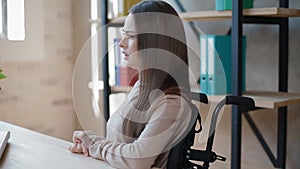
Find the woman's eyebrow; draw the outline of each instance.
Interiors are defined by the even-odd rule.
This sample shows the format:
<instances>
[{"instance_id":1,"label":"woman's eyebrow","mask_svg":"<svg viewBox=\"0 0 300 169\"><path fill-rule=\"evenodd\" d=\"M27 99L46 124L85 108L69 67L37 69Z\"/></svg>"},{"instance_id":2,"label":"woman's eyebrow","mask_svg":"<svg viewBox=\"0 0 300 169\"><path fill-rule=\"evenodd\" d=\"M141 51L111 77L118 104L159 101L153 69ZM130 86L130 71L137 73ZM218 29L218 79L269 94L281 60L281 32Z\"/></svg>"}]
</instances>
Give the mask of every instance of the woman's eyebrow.
<instances>
[{"instance_id":1,"label":"woman's eyebrow","mask_svg":"<svg viewBox=\"0 0 300 169\"><path fill-rule=\"evenodd\" d=\"M134 33L134 31L130 30L128 30L122 29L123 32L128 33Z\"/></svg>"}]
</instances>

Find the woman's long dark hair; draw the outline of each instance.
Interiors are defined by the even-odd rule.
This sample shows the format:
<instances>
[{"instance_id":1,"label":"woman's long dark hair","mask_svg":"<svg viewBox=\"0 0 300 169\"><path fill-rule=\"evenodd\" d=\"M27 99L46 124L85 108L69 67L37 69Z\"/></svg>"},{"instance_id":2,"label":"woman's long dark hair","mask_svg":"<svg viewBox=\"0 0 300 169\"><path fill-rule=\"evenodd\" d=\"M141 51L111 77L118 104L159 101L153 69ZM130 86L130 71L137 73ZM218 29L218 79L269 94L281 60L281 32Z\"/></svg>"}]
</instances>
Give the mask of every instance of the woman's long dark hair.
<instances>
[{"instance_id":1,"label":"woman's long dark hair","mask_svg":"<svg viewBox=\"0 0 300 169\"><path fill-rule=\"evenodd\" d=\"M132 14L136 30L137 29L138 55L140 62L142 68L139 73L140 89L140 93L136 103L134 103L134 111L141 112L147 110L150 106L148 97L153 90L158 89L162 91L167 95L178 95L183 97L190 102L190 90L188 70L188 58L185 33L182 22L174 8L165 2L156 0L145 0L132 7L129 14ZM137 138L144 128L145 124L134 122L128 119L123 122L123 133L131 137ZM130 114L134 115L135 113Z\"/></svg>"}]
</instances>

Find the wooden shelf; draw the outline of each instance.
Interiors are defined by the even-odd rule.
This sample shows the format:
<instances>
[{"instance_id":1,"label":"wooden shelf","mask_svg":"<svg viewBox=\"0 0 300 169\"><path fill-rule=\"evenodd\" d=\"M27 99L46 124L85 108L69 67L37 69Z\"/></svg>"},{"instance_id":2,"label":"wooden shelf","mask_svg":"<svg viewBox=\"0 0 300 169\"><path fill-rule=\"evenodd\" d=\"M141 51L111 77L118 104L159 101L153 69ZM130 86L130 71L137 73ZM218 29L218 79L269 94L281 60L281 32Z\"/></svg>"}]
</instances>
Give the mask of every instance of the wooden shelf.
<instances>
[{"instance_id":1,"label":"wooden shelf","mask_svg":"<svg viewBox=\"0 0 300 169\"><path fill-rule=\"evenodd\" d=\"M277 8L276 8L253 8L249 9L244 9L243 11L243 15L246 16L251 16L270 17L300 17L300 9ZM229 19L232 17L232 13L231 9L226 11L206 11L190 12L182 13L181 12L180 17L188 21L205 20L214 20L225 19Z\"/></svg>"},{"instance_id":2,"label":"wooden shelf","mask_svg":"<svg viewBox=\"0 0 300 169\"><path fill-rule=\"evenodd\" d=\"M126 16L122 16L124 17L120 17L113 19L109 20L109 24L113 24L112 25L116 24L117 25L126 23L125 22Z\"/></svg>"},{"instance_id":3,"label":"wooden shelf","mask_svg":"<svg viewBox=\"0 0 300 169\"><path fill-rule=\"evenodd\" d=\"M255 102L255 106L257 107L264 108L272 108L270 109L278 108L295 104L300 104L300 94L289 93L281 92L261 91L247 91L245 92L244 92L243 96L252 98ZM222 100L225 96L226 95L216 95L212 96L208 96L208 100L214 102L218 102Z\"/></svg>"},{"instance_id":4,"label":"wooden shelf","mask_svg":"<svg viewBox=\"0 0 300 169\"><path fill-rule=\"evenodd\" d=\"M243 11L243 15L246 16L251 16L272 17L300 17L300 9L296 9L282 8L273 7L271 8L256 8L244 9ZM226 11L205 11L189 12L181 13L179 14L181 18L188 21L207 20L216 20L229 19L232 17L232 13L231 9ZM122 24L126 21L125 20L126 17L122 17L111 20L110 19L110 23L115 24Z\"/></svg>"},{"instance_id":5,"label":"wooden shelf","mask_svg":"<svg viewBox=\"0 0 300 169\"><path fill-rule=\"evenodd\" d=\"M244 93L243 96L250 97L254 99L256 107L269 108L278 108L295 104L299 104L300 102L300 94L288 93L282 92L278 92L260 91L248 91Z\"/></svg>"},{"instance_id":6,"label":"wooden shelf","mask_svg":"<svg viewBox=\"0 0 300 169\"><path fill-rule=\"evenodd\" d=\"M111 89L112 93L129 93L132 88L132 86L111 86Z\"/></svg>"},{"instance_id":7,"label":"wooden shelf","mask_svg":"<svg viewBox=\"0 0 300 169\"><path fill-rule=\"evenodd\" d=\"M256 107L265 108L278 108L295 104L300 104L300 94L289 93L281 92L261 91L248 91L244 92L243 96L252 98L255 102ZM111 89L113 93L129 93L132 88L133 87L127 86L112 86ZM226 95L217 95L209 96L208 94L208 100L214 102L218 102L222 100L225 96ZM196 91L195 89L191 91Z\"/></svg>"}]
</instances>

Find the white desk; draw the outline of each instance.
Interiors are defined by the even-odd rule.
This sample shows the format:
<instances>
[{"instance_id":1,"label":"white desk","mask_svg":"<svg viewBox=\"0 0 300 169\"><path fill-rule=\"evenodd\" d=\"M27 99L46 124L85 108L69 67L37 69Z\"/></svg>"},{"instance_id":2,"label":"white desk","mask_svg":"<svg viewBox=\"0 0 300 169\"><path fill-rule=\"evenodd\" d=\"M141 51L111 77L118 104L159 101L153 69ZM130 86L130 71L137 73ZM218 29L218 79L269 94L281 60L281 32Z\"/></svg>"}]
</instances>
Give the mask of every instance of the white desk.
<instances>
[{"instance_id":1,"label":"white desk","mask_svg":"<svg viewBox=\"0 0 300 169\"><path fill-rule=\"evenodd\" d=\"M74 154L68 151L68 147L73 143L56 138L52 137L16 126L0 121L0 130L7 130L11 131L11 136L9 140L8 144L2 158L0 162L0 169L62 169L115 169L102 161L94 159L90 157L86 157L81 154Z\"/></svg>"}]
</instances>

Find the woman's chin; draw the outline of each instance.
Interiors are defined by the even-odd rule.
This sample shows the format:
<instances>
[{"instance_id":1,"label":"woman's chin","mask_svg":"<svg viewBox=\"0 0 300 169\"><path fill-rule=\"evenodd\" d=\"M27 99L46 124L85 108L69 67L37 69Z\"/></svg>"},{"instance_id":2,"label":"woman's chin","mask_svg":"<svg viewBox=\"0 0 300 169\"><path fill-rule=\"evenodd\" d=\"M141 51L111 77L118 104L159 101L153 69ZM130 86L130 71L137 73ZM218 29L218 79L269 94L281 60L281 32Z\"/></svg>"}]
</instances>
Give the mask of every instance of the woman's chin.
<instances>
[{"instance_id":1,"label":"woman's chin","mask_svg":"<svg viewBox=\"0 0 300 169\"><path fill-rule=\"evenodd\" d=\"M139 69L137 65L136 64L132 64L132 63L128 61L126 65L128 67L135 69Z\"/></svg>"}]
</instances>

